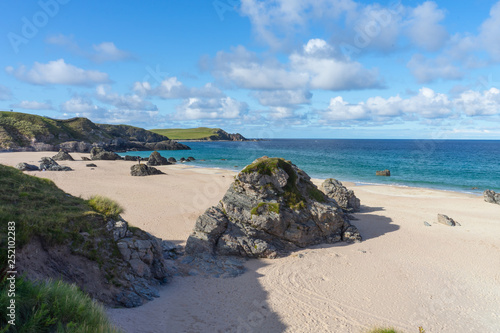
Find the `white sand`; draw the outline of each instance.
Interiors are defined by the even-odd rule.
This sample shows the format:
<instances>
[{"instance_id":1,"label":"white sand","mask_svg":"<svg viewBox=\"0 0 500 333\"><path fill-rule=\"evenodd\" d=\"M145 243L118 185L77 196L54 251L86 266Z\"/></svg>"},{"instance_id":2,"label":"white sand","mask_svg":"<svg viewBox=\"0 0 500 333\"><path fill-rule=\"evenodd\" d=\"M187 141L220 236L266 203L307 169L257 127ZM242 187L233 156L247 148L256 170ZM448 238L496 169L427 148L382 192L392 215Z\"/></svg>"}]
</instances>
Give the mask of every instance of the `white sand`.
<instances>
[{"instance_id":1,"label":"white sand","mask_svg":"<svg viewBox=\"0 0 500 333\"><path fill-rule=\"evenodd\" d=\"M161 292L160 298L134 309L110 309L109 314L114 322L128 332L362 332L374 326L392 326L404 332L418 332L418 327L423 326L427 332L500 332L500 206L486 203L481 197L453 192L383 186L356 186L349 184L361 200L363 211L354 215L360 220L352 221L359 229L364 239L362 243L326 245L305 249L282 259L268 260L248 260L246 273L237 278L225 279L194 277L175 277ZM232 181L234 173L230 171L194 168L184 165L159 167L167 176L131 177L128 168L135 162L113 161L93 161L99 166L93 170L85 167L86 161L60 162L71 167L75 172L30 172L35 175L50 178L66 192L86 198L94 193L108 196L127 208L123 217L133 225L140 227L159 237L181 243L185 242L197 218L205 209L219 201ZM41 156L51 156L53 153L0 153L0 163L10 165L22 162L36 163ZM462 227L452 227L436 224L438 213L446 214L461 223ZM424 226L423 221L431 222L431 227ZM72 154L76 159L86 154Z\"/></svg>"}]
</instances>

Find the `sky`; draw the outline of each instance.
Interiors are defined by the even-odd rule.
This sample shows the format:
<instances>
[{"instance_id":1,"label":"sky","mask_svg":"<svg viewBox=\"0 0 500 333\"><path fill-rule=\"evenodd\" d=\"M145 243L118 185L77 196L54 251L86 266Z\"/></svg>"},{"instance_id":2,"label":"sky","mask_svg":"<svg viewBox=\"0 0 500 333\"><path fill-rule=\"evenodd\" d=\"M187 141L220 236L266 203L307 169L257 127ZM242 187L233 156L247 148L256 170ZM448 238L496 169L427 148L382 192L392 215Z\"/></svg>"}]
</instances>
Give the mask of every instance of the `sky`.
<instances>
[{"instance_id":1,"label":"sky","mask_svg":"<svg viewBox=\"0 0 500 333\"><path fill-rule=\"evenodd\" d=\"M218 127L253 138L500 139L500 1L383 1L377 2L346 0L153 0L147 1L42 0L38 1L1 1L0 8L3 17L0 21L0 110L9 110L58 118L86 117L97 123L128 124L149 129L166 128Z\"/></svg>"}]
</instances>

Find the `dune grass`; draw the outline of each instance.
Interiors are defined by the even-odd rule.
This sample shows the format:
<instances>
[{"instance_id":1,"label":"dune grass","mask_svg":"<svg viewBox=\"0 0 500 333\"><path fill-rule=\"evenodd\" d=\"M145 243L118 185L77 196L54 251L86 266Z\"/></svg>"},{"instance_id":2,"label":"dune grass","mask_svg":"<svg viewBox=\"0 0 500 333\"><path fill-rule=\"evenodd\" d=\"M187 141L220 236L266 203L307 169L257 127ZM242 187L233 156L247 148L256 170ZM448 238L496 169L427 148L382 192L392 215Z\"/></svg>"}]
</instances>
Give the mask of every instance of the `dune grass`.
<instances>
[{"instance_id":1,"label":"dune grass","mask_svg":"<svg viewBox=\"0 0 500 333\"><path fill-rule=\"evenodd\" d=\"M16 281L16 317L15 326L9 325L8 321L10 318L5 315L0 316L0 333L9 332L35 332L39 333L50 332L110 332L108 333L119 332L109 321L103 307L94 301L80 290L77 286L68 284L62 281L56 281L32 282L20 276ZM0 284L0 307L5 310L11 301L7 294L8 284L4 279Z\"/></svg>"},{"instance_id":2,"label":"dune grass","mask_svg":"<svg viewBox=\"0 0 500 333\"><path fill-rule=\"evenodd\" d=\"M124 210L119 204L112 200L103 196L95 195L88 200L88 204L96 211L104 215L109 218L117 219Z\"/></svg>"},{"instance_id":3,"label":"dune grass","mask_svg":"<svg viewBox=\"0 0 500 333\"><path fill-rule=\"evenodd\" d=\"M170 139L175 140L190 140L204 139L216 134L217 128L197 127L199 128L183 129L154 129L150 130L151 132L166 136Z\"/></svg>"}]
</instances>

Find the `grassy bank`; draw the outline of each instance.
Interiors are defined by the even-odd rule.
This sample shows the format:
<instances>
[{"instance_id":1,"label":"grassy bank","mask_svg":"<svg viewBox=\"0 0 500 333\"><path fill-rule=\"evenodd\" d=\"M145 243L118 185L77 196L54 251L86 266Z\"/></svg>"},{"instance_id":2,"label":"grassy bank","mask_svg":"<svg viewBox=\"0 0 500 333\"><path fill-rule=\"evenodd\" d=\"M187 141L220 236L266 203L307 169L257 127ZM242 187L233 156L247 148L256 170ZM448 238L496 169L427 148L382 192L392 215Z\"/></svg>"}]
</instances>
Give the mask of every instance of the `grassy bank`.
<instances>
[{"instance_id":1,"label":"grassy bank","mask_svg":"<svg viewBox=\"0 0 500 333\"><path fill-rule=\"evenodd\" d=\"M151 132L166 136L173 140L195 140L204 139L217 134L218 128L198 127L200 128L184 129L156 129L150 130Z\"/></svg>"}]
</instances>

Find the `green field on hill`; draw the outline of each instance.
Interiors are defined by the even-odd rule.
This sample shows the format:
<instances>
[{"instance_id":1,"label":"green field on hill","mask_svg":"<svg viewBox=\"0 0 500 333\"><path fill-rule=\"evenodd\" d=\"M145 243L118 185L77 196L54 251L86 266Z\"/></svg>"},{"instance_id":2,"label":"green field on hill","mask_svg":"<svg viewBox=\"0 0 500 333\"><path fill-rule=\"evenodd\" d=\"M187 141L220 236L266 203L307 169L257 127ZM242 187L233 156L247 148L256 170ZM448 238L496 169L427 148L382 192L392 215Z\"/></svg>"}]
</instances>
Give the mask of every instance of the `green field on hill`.
<instances>
[{"instance_id":1,"label":"green field on hill","mask_svg":"<svg viewBox=\"0 0 500 333\"><path fill-rule=\"evenodd\" d=\"M190 140L204 139L209 137L213 135L217 135L217 131L221 129L218 128L197 127L199 128L185 129L153 129L149 131L162 135L166 136L170 139L175 140L187 140L192 139Z\"/></svg>"}]
</instances>

